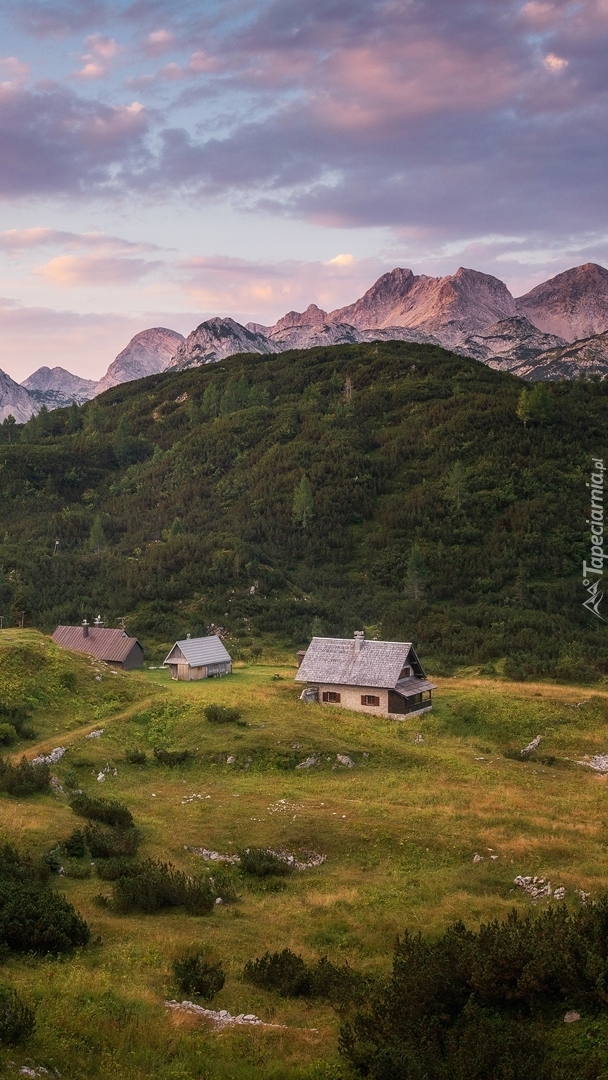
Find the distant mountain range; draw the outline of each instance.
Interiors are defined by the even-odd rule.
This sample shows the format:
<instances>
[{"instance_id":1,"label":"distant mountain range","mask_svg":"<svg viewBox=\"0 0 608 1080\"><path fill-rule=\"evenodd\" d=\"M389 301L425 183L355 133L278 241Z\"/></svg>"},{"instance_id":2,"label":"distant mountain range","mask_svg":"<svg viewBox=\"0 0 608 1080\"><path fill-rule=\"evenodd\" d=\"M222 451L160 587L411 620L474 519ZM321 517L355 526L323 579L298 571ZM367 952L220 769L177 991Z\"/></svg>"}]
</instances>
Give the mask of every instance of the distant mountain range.
<instances>
[{"instance_id":1,"label":"distant mountain range","mask_svg":"<svg viewBox=\"0 0 608 1080\"><path fill-rule=\"evenodd\" d=\"M52 409L88 400L113 386L171 369L181 370L214 362L237 353L272 354L294 349L377 340L403 340L435 344L531 381L571 379L583 374L604 377L608 372L608 269L589 262L553 277L516 299L503 282L493 276L460 267L454 275L436 278L397 268L381 276L367 292L354 303L327 313L312 303L303 313L291 311L271 326L251 322L244 326L232 319L216 317L203 322L186 337L168 328L151 328L138 333L118 355L99 382L78 378L61 367L39 369L20 385L0 371L0 420L10 413L22 423L43 406Z\"/></svg>"}]
</instances>

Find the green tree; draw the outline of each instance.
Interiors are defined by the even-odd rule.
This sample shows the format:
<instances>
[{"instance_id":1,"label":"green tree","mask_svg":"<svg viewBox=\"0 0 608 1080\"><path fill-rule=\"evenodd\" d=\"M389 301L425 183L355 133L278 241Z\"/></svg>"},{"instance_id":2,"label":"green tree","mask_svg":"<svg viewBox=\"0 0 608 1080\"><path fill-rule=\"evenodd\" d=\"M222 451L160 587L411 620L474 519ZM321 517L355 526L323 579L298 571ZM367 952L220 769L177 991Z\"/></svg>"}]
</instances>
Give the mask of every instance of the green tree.
<instances>
[{"instance_id":1,"label":"green tree","mask_svg":"<svg viewBox=\"0 0 608 1080\"><path fill-rule=\"evenodd\" d=\"M529 402L530 418L541 427L551 422L552 416L552 399L546 384L542 383L536 383L529 396Z\"/></svg>"},{"instance_id":2,"label":"green tree","mask_svg":"<svg viewBox=\"0 0 608 1080\"><path fill-rule=\"evenodd\" d=\"M292 518L295 523L302 526L302 529L306 529L313 515L314 506L312 489L308 477L304 474L294 492L292 514Z\"/></svg>"},{"instance_id":3,"label":"green tree","mask_svg":"<svg viewBox=\"0 0 608 1080\"><path fill-rule=\"evenodd\" d=\"M78 405L74 401L71 406L66 426L66 434L73 434L80 430L82 426L82 422Z\"/></svg>"},{"instance_id":4,"label":"green tree","mask_svg":"<svg viewBox=\"0 0 608 1080\"><path fill-rule=\"evenodd\" d=\"M530 400L531 392L525 388L521 392L518 401L516 412L517 417L522 421L525 427L526 427L531 418Z\"/></svg>"},{"instance_id":5,"label":"green tree","mask_svg":"<svg viewBox=\"0 0 608 1080\"><path fill-rule=\"evenodd\" d=\"M239 406L239 402L237 389L238 383L233 379L229 379L221 398L220 407L220 413L223 415L228 415L238 410Z\"/></svg>"},{"instance_id":6,"label":"green tree","mask_svg":"<svg viewBox=\"0 0 608 1080\"><path fill-rule=\"evenodd\" d=\"M206 417L213 418L217 417L219 410L219 401L220 397L216 382L211 382L206 388L203 395L202 404L203 413Z\"/></svg>"},{"instance_id":7,"label":"green tree","mask_svg":"<svg viewBox=\"0 0 608 1080\"><path fill-rule=\"evenodd\" d=\"M100 516L98 514L94 520L90 531L89 542L91 548L96 554L100 554L101 550L106 547L106 540Z\"/></svg>"},{"instance_id":8,"label":"green tree","mask_svg":"<svg viewBox=\"0 0 608 1080\"><path fill-rule=\"evenodd\" d=\"M14 433L16 425L15 417L10 413L3 421L3 427L6 433L8 443L14 442Z\"/></svg>"},{"instance_id":9,"label":"green tree","mask_svg":"<svg viewBox=\"0 0 608 1080\"><path fill-rule=\"evenodd\" d=\"M427 577L426 567L420 549L417 544L413 544L410 553L407 565L405 581L405 591L408 596L415 600L420 600L424 593Z\"/></svg>"},{"instance_id":10,"label":"green tree","mask_svg":"<svg viewBox=\"0 0 608 1080\"><path fill-rule=\"evenodd\" d=\"M448 499L455 507L460 512L467 493L467 485L466 470L460 461L456 461L450 470L445 481L445 492Z\"/></svg>"}]
</instances>

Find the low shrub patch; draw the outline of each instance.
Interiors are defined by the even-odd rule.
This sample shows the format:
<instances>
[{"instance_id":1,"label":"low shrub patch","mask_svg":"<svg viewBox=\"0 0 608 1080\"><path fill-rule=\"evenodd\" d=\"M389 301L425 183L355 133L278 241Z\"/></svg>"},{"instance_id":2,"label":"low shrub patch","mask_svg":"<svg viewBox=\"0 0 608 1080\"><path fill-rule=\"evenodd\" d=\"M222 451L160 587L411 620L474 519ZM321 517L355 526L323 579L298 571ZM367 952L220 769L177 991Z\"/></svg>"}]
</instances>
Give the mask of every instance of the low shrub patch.
<instances>
[{"instance_id":1,"label":"low shrub patch","mask_svg":"<svg viewBox=\"0 0 608 1080\"><path fill-rule=\"evenodd\" d=\"M100 858L96 863L96 870L99 878L103 880L114 881L122 876L137 873L137 864L127 857Z\"/></svg>"},{"instance_id":2,"label":"low shrub patch","mask_svg":"<svg viewBox=\"0 0 608 1080\"><path fill-rule=\"evenodd\" d=\"M17 732L14 726L7 722L0 722L0 744L4 746L12 745L13 743L17 741Z\"/></svg>"},{"instance_id":3,"label":"low shrub patch","mask_svg":"<svg viewBox=\"0 0 608 1080\"><path fill-rule=\"evenodd\" d=\"M0 759L0 790L14 796L24 796L37 793L47 793L50 789L50 768L46 763L34 764L30 763L24 756L18 764L14 765L6 759Z\"/></svg>"},{"instance_id":4,"label":"low shrub patch","mask_svg":"<svg viewBox=\"0 0 608 1080\"><path fill-rule=\"evenodd\" d=\"M66 840L60 845L63 852L70 858L83 858L87 852L87 847L85 833L81 830L74 830Z\"/></svg>"},{"instance_id":5,"label":"low shrub patch","mask_svg":"<svg viewBox=\"0 0 608 1080\"><path fill-rule=\"evenodd\" d=\"M140 765L146 764L147 758L146 752L138 749L134 749L125 751L125 759L129 764Z\"/></svg>"},{"instance_id":6,"label":"low shrub patch","mask_svg":"<svg viewBox=\"0 0 608 1080\"><path fill-rule=\"evenodd\" d=\"M84 839L89 852L93 858L117 858L135 855L141 840L141 834L135 827L111 830L102 828L98 825L87 825L84 831Z\"/></svg>"},{"instance_id":7,"label":"low shrub patch","mask_svg":"<svg viewBox=\"0 0 608 1080\"><path fill-rule=\"evenodd\" d=\"M21 953L55 954L70 951L73 947L87 944L90 937L89 927L68 901L46 885L50 872L49 867L41 860L37 862L22 856L12 845L6 845L0 851L0 944L5 950Z\"/></svg>"},{"instance_id":8,"label":"low shrub patch","mask_svg":"<svg viewBox=\"0 0 608 1080\"><path fill-rule=\"evenodd\" d=\"M80 816L112 826L116 826L125 828L133 826L133 818L129 809L117 801L100 798L92 798L84 794L78 794L71 799L70 806L74 812Z\"/></svg>"},{"instance_id":9,"label":"low shrub patch","mask_svg":"<svg viewBox=\"0 0 608 1080\"><path fill-rule=\"evenodd\" d=\"M64 874L68 877L83 880L91 877L91 865L90 860L68 859L63 861L62 867Z\"/></svg>"},{"instance_id":10,"label":"low shrub patch","mask_svg":"<svg viewBox=\"0 0 608 1080\"><path fill-rule=\"evenodd\" d=\"M213 963L201 952L195 952L174 960L172 966L174 977L179 988L182 993L197 995L207 1000L212 999L223 987L225 983L225 975L221 962Z\"/></svg>"},{"instance_id":11,"label":"low shrub patch","mask_svg":"<svg viewBox=\"0 0 608 1080\"><path fill-rule=\"evenodd\" d=\"M4 984L0 984L0 1046L14 1046L23 1042L33 1034L35 1027L35 1013L20 1000L15 989Z\"/></svg>"},{"instance_id":12,"label":"low shrub patch","mask_svg":"<svg viewBox=\"0 0 608 1080\"><path fill-rule=\"evenodd\" d=\"M257 877L278 876L284 877L290 875L293 871L293 866L289 864L267 849L260 848L239 849L240 868L243 872Z\"/></svg>"},{"instance_id":13,"label":"low shrub patch","mask_svg":"<svg viewBox=\"0 0 608 1080\"><path fill-rule=\"evenodd\" d=\"M0 702L0 728L5 724L12 728L15 734L14 738L10 737L5 744L8 744L13 741L18 737L25 739L32 739L36 737L36 733L31 725L27 723L30 714L24 706L8 706Z\"/></svg>"},{"instance_id":14,"label":"low shrub patch","mask_svg":"<svg viewBox=\"0 0 608 1080\"><path fill-rule=\"evenodd\" d=\"M287 948L280 952L271 953L267 951L262 957L246 963L243 974L245 980L262 989L275 991L284 997L310 996L313 988L313 980L311 972L302 957L294 953Z\"/></svg>"},{"instance_id":15,"label":"low shrub patch","mask_svg":"<svg viewBox=\"0 0 608 1080\"><path fill-rule=\"evenodd\" d=\"M154 756L159 763L173 767L183 763L193 755L190 750L176 751L170 751L160 748L154 748Z\"/></svg>"},{"instance_id":16,"label":"low shrub patch","mask_svg":"<svg viewBox=\"0 0 608 1080\"><path fill-rule=\"evenodd\" d=\"M204 710L205 716L208 722L220 724L233 723L238 724L241 719L241 714L238 709L215 704L208 704ZM244 720L240 726L247 726Z\"/></svg>"},{"instance_id":17,"label":"low shrub patch","mask_svg":"<svg viewBox=\"0 0 608 1080\"><path fill-rule=\"evenodd\" d=\"M208 914L214 907L217 894L214 890L208 877L200 876L191 878L170 864L148 859L136 865L129 874L119 876L115 881L113 887L113 908L120 913L136 912L153 913L167 907L184 907L189 914L196 915Z\"/></svg>"}]
</instances>

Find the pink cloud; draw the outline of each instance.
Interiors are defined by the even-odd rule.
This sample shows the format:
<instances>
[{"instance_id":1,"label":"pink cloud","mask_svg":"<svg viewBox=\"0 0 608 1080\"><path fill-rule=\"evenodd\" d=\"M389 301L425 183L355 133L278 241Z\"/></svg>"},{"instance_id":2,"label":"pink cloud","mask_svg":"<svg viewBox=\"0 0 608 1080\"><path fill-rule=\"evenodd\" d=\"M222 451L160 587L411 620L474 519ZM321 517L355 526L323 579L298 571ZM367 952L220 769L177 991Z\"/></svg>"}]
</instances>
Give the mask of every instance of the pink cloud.
<instances>
[{"instance_id":1,"label":"pink cloud","mask_svg":"<svg viewBox=\"0 0 608 1080\"><path fill-rule=\"evenodd\" d=\"M150 33L146 39L143 46L144 53L150 57L156 57L173 48L175 44L175 38L173 32L165 28L162 28Z\"/></svg>"},{"instance_id":2,"label":"pink cloud","mask_svg":"<svg viewBox=\"0 0 608 1080\"><path fill-rule=\"evenodd\" d=\"M110 287L134 283L154 270L161 264L138 259L96 255L90 256L80 256L62 255L51 260L35 271L52 284L68 287L79 287L96 286Z\"/></svg>"}]
</instances>

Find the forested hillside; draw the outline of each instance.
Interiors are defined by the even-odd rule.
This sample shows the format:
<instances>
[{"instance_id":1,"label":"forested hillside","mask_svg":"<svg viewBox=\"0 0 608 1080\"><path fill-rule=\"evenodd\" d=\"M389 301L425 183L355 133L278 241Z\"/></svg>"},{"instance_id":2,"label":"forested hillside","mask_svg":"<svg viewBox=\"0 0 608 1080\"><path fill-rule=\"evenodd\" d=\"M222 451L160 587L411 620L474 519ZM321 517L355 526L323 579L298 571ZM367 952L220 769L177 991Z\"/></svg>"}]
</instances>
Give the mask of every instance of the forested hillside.
<instances>
[{"instance_id":1,"label":"forested hillside","mask_svg":"<svg viewBox=\"0 0 608 1080\"><path fill-rule=\"evenodd\" d=\"M312 632L349 634L360 625L385 638L412 638L438 668L473 663L490 666L506 657L506 674L592 679L608 671L605 625L584 610L580 568L588 547L585 524L590 457L607 454L608 384L581 381L543 386L526 423L516 415L522 384L511 376L431 346L389 342L292 351L278 356L240 356L181 373L160 375L119 386L83 406L41 414L22 427L2 426L0 452L0 615L26 611L26 623L45 629L101 613L109 623L124 615L128 630L157 648L179 635L204 633L212 623L229 631L235 655L255 655L266 637L290 647L304 645Z\"/></svg>"}]
</instances>

